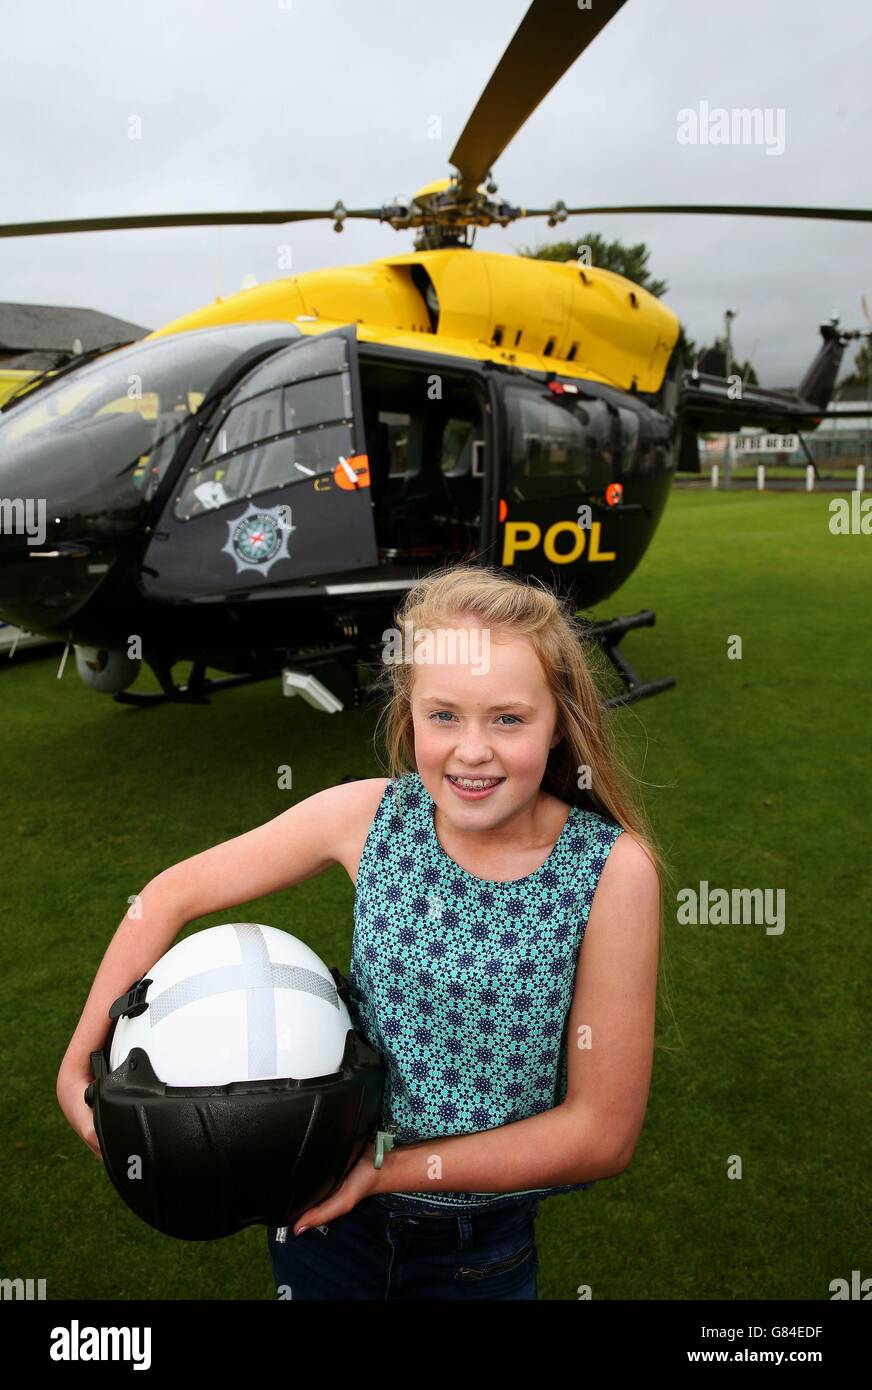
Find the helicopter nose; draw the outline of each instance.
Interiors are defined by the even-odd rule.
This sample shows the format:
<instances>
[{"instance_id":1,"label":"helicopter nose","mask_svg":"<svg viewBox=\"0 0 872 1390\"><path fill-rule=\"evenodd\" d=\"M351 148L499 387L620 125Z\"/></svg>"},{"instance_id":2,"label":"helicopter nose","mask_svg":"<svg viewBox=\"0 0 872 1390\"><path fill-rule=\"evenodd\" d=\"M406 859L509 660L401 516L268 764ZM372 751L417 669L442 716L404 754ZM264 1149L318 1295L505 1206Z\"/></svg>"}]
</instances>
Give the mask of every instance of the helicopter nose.
<instances>
[{"instance_id":1,"label":"helicopter nose","mask_svg":"<svg viewBox=\"0 0 872 1390\"><path fill-rule=\"evenodd\" d=\"M118 554L119 547L143 522L145 503L131 476L144 442L139 436L134 440L135 423L118 415L98 417L85 428L71 428L45 439L5 438L0 453L0 615L4 620L33 631L62 636L63 625L77 612L104 580Z\"/></svg>"},{"instance_id":2,"label":"helicopter nose","mask_svg":"<svg viewBox=\"0 0 872 1390\"><path fill-rule=\"evenodd\" d=\"M83 542L58 539L58 533L63 527L62 519L48 516L47 499L0 494L0 618L26 630L60 636L60 627L96 586L86 570L91 550Z\"/></svg>"}]
</instances>

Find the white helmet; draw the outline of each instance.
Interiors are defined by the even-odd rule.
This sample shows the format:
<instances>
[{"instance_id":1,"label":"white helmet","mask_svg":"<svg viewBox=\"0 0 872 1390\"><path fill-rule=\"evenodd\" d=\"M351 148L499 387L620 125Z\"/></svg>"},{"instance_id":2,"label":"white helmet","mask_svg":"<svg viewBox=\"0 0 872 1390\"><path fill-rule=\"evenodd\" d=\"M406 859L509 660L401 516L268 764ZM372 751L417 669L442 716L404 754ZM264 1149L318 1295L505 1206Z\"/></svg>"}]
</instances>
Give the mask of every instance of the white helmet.
<instances>
[{"instance_id":1,"label":"white helmet","mask_svg":"<svg viewBox=\"0 0 872 1390\"><path fill-rule=\"evenodd\" d=\"M335 1191L377 1131L385 1082L385 1061L354 1028L349 1011L353 987L295 936L262 924L234 923L197 931L171 948L108 1012L113 1025L104 1047L90 1055L95 1079L86 1090L107 1175L130 1209L161 1232L186 1239L215 1239L257 1222L284 1227Z\"/></svg>"},{"instance_id":2,"label":"white helmet","mask_svg":"<svg viewBox=\"0 0 872 1390\"><path fill-rule=\"evenodd\" d=\"M290 1077L304 1079L339 1071L351 1020L328 968L308 945L287 932L263 924L235 923L199 930L176 944L148 972L147 1009L119 1018L110 1049L110 1070L117 1068L135 1046L145 1050L158 1077L169 1086L221 1085L244 1080Z\"/></svg>"}]
</instances>

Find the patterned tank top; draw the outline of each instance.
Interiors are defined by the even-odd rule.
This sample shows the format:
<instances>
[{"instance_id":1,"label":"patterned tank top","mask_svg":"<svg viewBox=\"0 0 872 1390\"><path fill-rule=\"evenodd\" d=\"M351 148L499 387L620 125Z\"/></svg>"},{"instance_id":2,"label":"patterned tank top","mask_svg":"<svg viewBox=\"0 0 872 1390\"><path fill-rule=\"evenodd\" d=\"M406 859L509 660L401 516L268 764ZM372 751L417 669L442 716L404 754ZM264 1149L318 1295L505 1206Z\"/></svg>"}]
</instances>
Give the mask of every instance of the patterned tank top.
<instances>
[{"instance_id":1,"label":"patterned tank top","mask_svg":"<svg viewBox=\"0 0 872 1390\"><path fill-rule=\"evenodd\" d=\"M566 1034L578 955L595 890L607 856L623 828L598 814L574 805L546 862L525 877L505 882L483 880L463 869L443 850L435 830L433 801L418 773L409 773L387 784L365 843L357 875L349 988L353 1025L385 1059L386 1077L380 1127L395 1126L395 1144L489 1130L555 1107L565 1098L567 1086ZM437 1191L395 1194L439 1206L480 1207L511 1197L567 1192L592 1186L590 1182L511 1194Z\"/></svg>"}]
</instances>

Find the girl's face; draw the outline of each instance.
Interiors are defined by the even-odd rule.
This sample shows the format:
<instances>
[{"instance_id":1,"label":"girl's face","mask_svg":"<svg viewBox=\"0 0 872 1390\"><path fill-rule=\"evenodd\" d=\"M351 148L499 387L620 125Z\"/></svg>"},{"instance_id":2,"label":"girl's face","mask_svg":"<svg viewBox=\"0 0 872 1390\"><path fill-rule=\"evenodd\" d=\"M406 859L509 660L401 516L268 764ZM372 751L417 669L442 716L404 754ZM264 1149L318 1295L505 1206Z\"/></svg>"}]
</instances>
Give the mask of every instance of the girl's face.
<instances>
[{"instance_id":1,"label":"girl's face","mask_svg":"<svg viewBox=\"0 0 872 1390\"><path fill-rule=\"evenodd\" d=\"M527 638L502 636L501 641L472 620L444 632L438 629L428 659L414 662L411 700L417 768L425 787L442 812L461 829L476 830L492 828L537 798L550 750L563 736L557 728L557 706L533 646ZM464 790L461 781L486 783L481 790ZM446 638L440 652L440 638Z\"/></svg>"}]
</instances>

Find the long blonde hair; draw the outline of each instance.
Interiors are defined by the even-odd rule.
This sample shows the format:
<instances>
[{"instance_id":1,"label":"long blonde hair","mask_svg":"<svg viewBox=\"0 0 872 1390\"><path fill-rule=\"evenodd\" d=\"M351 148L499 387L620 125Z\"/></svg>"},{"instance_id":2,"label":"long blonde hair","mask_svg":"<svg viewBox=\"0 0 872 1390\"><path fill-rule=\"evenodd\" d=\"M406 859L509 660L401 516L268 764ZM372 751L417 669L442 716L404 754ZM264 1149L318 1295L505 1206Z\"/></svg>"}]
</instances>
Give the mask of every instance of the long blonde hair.
<instances>
[{"instance_id":1,"label":"long blonde hair","mask_svg":"<svg viewBox=\"0 0 872 1390\"><path fill-rule=\"evenodd\" d=\"M615 729L602 705L595 674L604 663L595 640L589 637L568 603L536 578L521 580L495 567L448 563L417 580L395 613L396 628L413 638L417 630L457 627L464 616L475 617L489 633L529 639L539 659L557 707L557 728L564 736L549 752L541 788L567 803L597 812L618 824L638 841L657 870L661 891L661 924L663 896L670 872L658 848L639 796L632 790L632 778L616 746ZM416 769L411 698L415 661L386 662L375 680L375 687L387 696L374 732L377 752L381 726L390 777L397 778ZM582 779L579 773L586 768L590 775Z\"/></svg>"}]
</instances>

